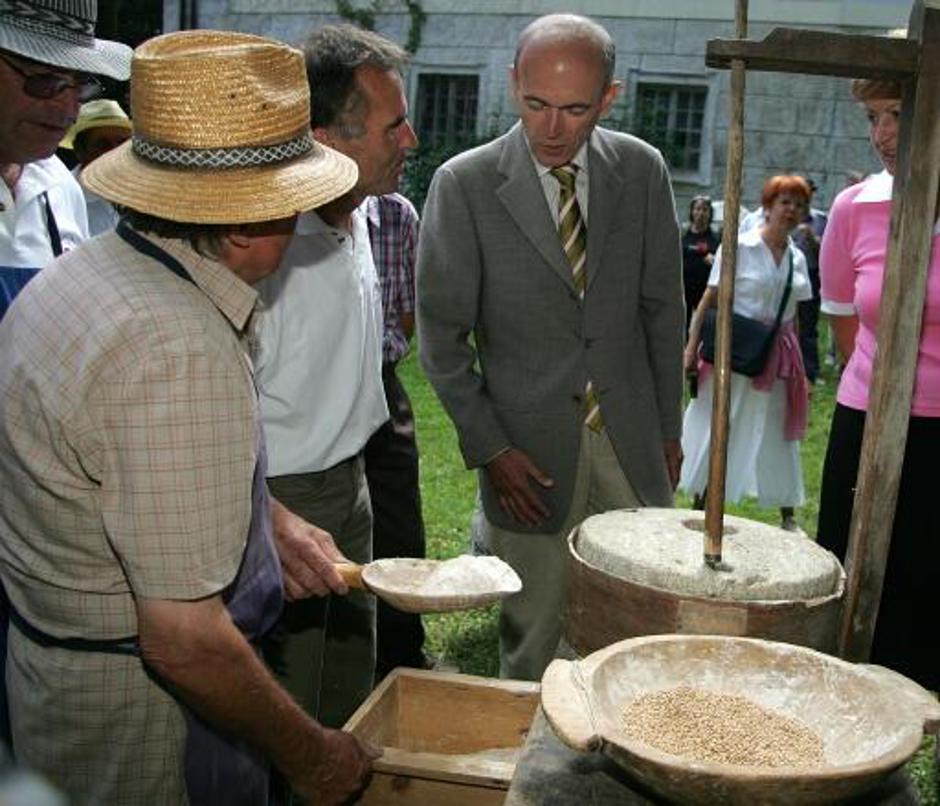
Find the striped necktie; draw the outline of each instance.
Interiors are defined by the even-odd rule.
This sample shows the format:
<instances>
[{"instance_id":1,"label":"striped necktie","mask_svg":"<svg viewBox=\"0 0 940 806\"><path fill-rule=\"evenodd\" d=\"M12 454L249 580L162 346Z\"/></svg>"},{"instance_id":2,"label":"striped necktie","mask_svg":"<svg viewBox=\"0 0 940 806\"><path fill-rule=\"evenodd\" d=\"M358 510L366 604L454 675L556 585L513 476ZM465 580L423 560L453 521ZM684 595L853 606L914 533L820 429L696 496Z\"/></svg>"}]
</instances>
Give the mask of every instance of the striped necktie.
<instances>
[{"instance_id":1,"label":"striped necktie","mask_svg":"<svg viewBox=\"0 0 940 806\"><path fill-rule=\"evenodd\" d=\"M586 226L579 207L576 191L576 166L569 164L551 169L551 174L559 183L560 188L559 205L559 234L563 248L571 268L573 284L579 296L583 301L586 284ZM600 431L602 423L598 399L593 383L589 379L585 391L585 424L594 431Z\"/></svg>"}]
</instances>

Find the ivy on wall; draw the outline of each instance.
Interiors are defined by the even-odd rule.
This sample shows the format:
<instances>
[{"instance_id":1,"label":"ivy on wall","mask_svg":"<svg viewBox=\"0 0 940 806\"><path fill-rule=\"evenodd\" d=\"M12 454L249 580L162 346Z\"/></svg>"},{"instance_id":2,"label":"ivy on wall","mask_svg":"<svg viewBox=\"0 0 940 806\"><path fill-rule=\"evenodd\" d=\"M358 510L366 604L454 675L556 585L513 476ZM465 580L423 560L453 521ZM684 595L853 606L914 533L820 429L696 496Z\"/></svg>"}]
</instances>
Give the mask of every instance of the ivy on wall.
<instances>
[{"instance_id":1,"label":"ivy on wall","mask_svg":"<svg viewBox=\"0 0 940 806\"><path fill-rule=\"evenodd\" d=\"M375 26L375 15L379 8L380 0L372 0L370 7L358 8L349 0L335 0L335 5L338 15L344 19L368 30L374 30Z\"/></svg>"},{"instance_id":2,"label":"ivy on wall","mask_svg":"<svg viewBox=\"0 0 940 806\"><path fill-rule=\"evenodd\" d=\"M354 5L352 0L334 0L337 14L348 21L368 30L375 30L376 14L384 11L389 4L387 0L370 0L368 5L361 7ZM405 48L409 53L414 54L420 46L423 26L427 16L421 5L419 0L401 0L410 18L410 23Z\"/></svg>"}]
</instances>

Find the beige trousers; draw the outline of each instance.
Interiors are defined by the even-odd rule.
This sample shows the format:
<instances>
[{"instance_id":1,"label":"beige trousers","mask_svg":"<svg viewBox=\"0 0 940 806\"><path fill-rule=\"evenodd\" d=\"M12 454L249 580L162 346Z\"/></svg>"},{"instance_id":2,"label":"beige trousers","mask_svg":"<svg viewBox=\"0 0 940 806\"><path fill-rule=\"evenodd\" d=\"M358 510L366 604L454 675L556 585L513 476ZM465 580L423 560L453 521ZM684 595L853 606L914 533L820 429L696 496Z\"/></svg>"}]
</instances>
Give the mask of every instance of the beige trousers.
<instances>
[{"instance_id":1,"label":"beige trousers","mask_svg":"<svg viewBox=\"0 0 940 806\"><path fill-rule=\"evenodd\" d=\"M516 532L497 528L484 517L480 519L482 543L489 551L511 565L523 581L523 591L503 601L499 625L500 677L538 681L555 653L561 637L565 593L566 543L570 531L588 516L613 509L642 506L622 469L605 431L596 432L583 427L575 482L570 509L562 527L554 534Z\"/></svg>"}]
</instances>

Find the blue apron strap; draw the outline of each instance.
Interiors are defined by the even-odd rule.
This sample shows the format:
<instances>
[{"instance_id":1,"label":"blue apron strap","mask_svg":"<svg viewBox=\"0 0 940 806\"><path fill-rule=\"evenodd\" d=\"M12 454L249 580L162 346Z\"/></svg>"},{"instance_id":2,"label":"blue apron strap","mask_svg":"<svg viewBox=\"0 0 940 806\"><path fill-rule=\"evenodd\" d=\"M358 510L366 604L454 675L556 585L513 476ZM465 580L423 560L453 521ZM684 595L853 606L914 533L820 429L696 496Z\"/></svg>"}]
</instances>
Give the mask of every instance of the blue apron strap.
<instances>
[{"instance_id":1,"label":"blue apron strap","mask_svg":"<svg viewBox=\"0 0 940 806\"><path fill-rule=\"evenodd\" d=\"M116 228L116 234L137 251L159 262L180 278L195 285L195 281L182 264L164 250L135 231L125 220L121 219Z\"/></svg>"},{"instance_id":2,"label":"blue apron strap","mask_svg":"<svg viewBox=\"0 0 940 806\"><path fill-rule=\"evenodd\" d=\"M51 248L54 256L57 257L63 253L62 243L59 229L50 202L47 191L43 191L40 195L41 200L44 210Z\"/></svg>"}]
</instances>

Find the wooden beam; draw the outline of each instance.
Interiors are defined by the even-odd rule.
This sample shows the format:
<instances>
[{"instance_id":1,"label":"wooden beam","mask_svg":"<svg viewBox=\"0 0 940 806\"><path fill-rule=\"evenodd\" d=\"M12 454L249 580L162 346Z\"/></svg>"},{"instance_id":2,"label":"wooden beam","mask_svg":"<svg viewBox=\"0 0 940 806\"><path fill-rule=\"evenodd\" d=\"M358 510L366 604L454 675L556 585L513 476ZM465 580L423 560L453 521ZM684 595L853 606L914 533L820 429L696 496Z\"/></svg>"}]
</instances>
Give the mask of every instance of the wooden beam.
<instances>
[{"instance_id":1,"label":"wooden beam","mask_svg":"<svg viewBox=\"0 0 940 806\"><path fill-rule=\"evenodd\" d=\"M879 317L877 344L847 556L847 584L839 653L851 660L867 660L870 651L886 567L906 442L921 331L921 325L940 181L940 2L915 2L908 33L920 41L922 58L916 80L908 84L903 102L888 251Z\"/></svg>"},{"instance_id":2,"label":"wooden beam","mask_svg":"<svg viewBox=\"0 0 940 806\"><path fill-rule=\"evenodd\" d=\"M706 46L706 66L729 70L733 60L742 60L749 70L879 79L907 80L917 74L920 49L918 41L911 39L896 39L880 36L855 35L795 28L775 28L764 40L757 42L739 38L710 40Z\"/></svg>"}]
</instances>

